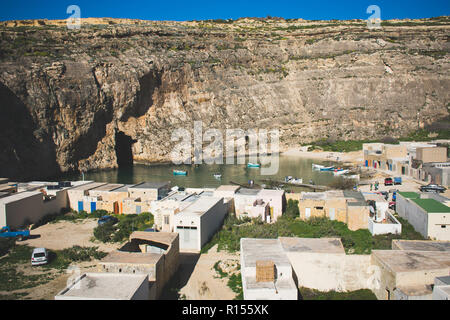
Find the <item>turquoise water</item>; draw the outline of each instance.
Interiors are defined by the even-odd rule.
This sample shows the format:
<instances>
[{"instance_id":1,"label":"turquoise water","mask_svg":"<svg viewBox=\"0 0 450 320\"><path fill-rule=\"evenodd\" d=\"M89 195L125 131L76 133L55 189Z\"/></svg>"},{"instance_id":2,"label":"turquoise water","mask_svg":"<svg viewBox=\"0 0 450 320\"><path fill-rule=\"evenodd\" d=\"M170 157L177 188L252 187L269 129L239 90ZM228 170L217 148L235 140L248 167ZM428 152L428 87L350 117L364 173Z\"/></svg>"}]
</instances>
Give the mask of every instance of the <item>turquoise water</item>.
<instances>
[{"instance_id":1,"label":"turquoise water","mask_svg":"<svg viewBox=\"0 0 450 320\"><path fill-rule=\"evenodd\" d=\"M217 187L223 184L230 184L230 181L242 184L246 184L249 180L253 180L257 184L264 184L263 179L270 179L280 181L284 181L285 176L291 176L303 179L303 183L309 183L311 179L316 185L326 185L333 179L335 179L332 172L312 171L312 163L327 165L333 165L333 163L328 161L321 161L290 156L280 156L279 161L279 169L277 174L269 176L265 175L261 175L260 168L247 168L246 164L239 165L239 164L230 165L224 164L219 165L215 164L211 165L203 164L196 167L189 165L175 165L171 164L157 165L142 165L138 164L129 168L125 168L96 171L85 173L85 180L93 180L99 182L103 182L127 184L134 184L146 181L170 181L172 186L189 187ZM174 176L172 170L175 169L188 171L188 176ZM71 180L82 180L81 175L75 174L64 176L64 179ZM218 173L222 174L221 179L216 179L213 173ZM289 188L294 190L299 188Z\"/></svg>"}]
</instances>

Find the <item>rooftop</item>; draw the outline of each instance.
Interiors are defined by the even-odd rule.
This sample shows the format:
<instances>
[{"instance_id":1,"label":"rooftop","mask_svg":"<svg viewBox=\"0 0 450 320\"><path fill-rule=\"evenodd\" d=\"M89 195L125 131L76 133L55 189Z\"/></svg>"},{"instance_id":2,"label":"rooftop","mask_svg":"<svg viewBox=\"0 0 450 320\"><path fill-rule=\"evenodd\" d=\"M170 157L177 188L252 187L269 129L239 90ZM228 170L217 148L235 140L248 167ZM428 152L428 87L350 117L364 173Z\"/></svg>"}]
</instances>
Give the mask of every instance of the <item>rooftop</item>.
<instances>
[{"instance_id":1,"label":"rooftop","mask_svg":"<svg viewBox=\"0 0 450 320\"><path fill-rule=\"evenodd\" d=\"M306 238L284 237L279 238L281 244L284 251L289 252L302 252L325 253L334 253L345 254L345 251L340 239L341 238Z\"/></svg>"},{"instance_id":2,"label":"rooftop","mask_svg":"<svg viewBox=\"0 0 450 320\"><path fill-rule=\"evenodd\" d=\"M243 195L256 196L260 191L260 189L255 189L241 188L235 193L239 195Z\"/></svg>"},{"instance_id":3,"label":"rooftop","mask_svg":"<svg viewBox=\"0 0 450 320\"><path fill-rule=\"evenodd\" d=\"M211 197L207 196L209 197L200 197L191 205L186 208L181 212L177 215L196 215L201 216L211 208L216 205L219 201L223 201L223 198L215 197Z\"/></svg>"},{"instance_id":4,"label":"rooftop","mask_svg":"<svg viewBox=\"0 0 450 320\"><path fill-rule=\"evenodd\" d=\"M135 185L132 187L129 188L136 189L157 189L168 186L169 184L169 182L142 182L142 183Z\"/></svg>"},{"instance_id":5,"label":"rooftop","mask_svg":"<svg viewBox=\"0 0 450 320\"><path fill-rule=\"evenodd\" d=\"M72 298L85 299L112 300L130 300L142 283L148 281L148 276L141 274L108 273L86 273L81 276L71 285L60 292L56 298L68 299Z\"/></svg>"},{"instance_id":6,"label":"rooftop","mask_svg":"<svg viewBox=\"0 0 450 320\"><path fill-rule=\"evenodd\" d=\"M112 251L105 257L99 263L112 263L135 264L140 264L149 265L157 263L162 256L162 254L150 253L135 252L117 251Z\"/></svg>"},{"instance_id":7,"label":"rooftop","mask_svg":"<svg viewBox=\"0 0 450 320\"><path fill-rule=\"evenodd\" d=\"M121 187L110 191L113 192L126 192L129 190L127 189L134 186L134 184L126 184L128 185L124 185Z\"/></svg>"},{"instance_id":8,"label":"rooftop","mask_svg":"<svg viewBox=\"0 0 450 320\"><path fill-rule=\"evenodd\" d=\"M403 197L409 199L413 199L420 198L420 197L419 193L413 192L398 192L398 194L399 194Z\"/></svg>"},{"instance_id":9,"label":"rooftop","mask_svg":"<svg viewBox=\"0 0 450 320\"><path fill-rule=\"evenodd\" d=\"M22 192L16 193L9 195L11 196L7 196L0 199L0 204L5 204L17 201L31 197L38 195L43 196L43 194L39 191L26 191Z\"/></svg>"},{"instance_id":10,"label":"rooftop","mask_svg":"<svg viewBox=\"0 0 450 320\"><path fill-rule=\"evenodd\" d=\"M215 190L217 191L230 191L235 192L240 189L240 186L230 185L222 185Z\"/></svg>"},{"instance_id":11,"label":"rooftop","mask_svg":"<svg viewBox=\"0 0 450 320\"><path fill-rule=\"evenodd\" d=\"M372 250L372 256L377 258L380 261L388 268L394 272L415 272L419 270L429 270L450 269L450 252L434 251L420 251L398 250Z\"/></svg>"},{"instance_id":12,"label":"rooftop","mask_svg":"<svg viewBox=\"0 0 450 320\"><path fill-rule=\"evenodd\" d=\"M151 232L139 231L135 231L130 235L130 239L138 239L155 242L171 245L177 238L178 237L178 233L161 232Z\"/></svg>"},{"instance_id":13,"label":"rooftop","mask_svg":"<svg viewBox=\"0 0 450 320\"><path fill-rule=\"evenodd\" d=\"M414 202L426 211L426 212L431 213L450 213L450 207L449 207L445 205L440 202L433 199L410 199Z\"/></svg>"},{"instance_id":14,"label":"rooftop","mask_svg":"<svg viewBox=\"0 0 450 320\"><path fill-rule=\"evenodd\" d=\"M108 184L104 185L97 187L93 189L90 190L92 191L111 191L119 188L125 186L122 184Z\"/></svg>"},{"instance_id":15,"label":"rooftop","mask_svg":"<svg viewBox=\"0 0 450 320\"><path fill-rule=\"evenodd\" d=\"M407 250L428 251L450 251L450 241L442 241L420 240L397 240L393 239L392 242L394 248L394 244L402 250Z\"/></svg>"},{"instance_id":16,"label":"rooftop","mask_svg":"<svg viewBox=\"0 0 450 320\"><path fill-rule=\"evenodd\" d=\"M80 185L70 189L69 191L79 191L90 190L99 187L103 185L106 185L106 183L102 183L98 182L88 181L87 183Z\"/></svg>"},{"instance_id":17,"label":"rooftop","mask_svg":"<svg viewBox=\"0 0 450 320\"><path fill-rule=\"evenodd\" d=\"M291 266L290 262L284 251L279 239L261 239L245 238L241 238L240 243L241 244L240 251L241 255L246 267L256 267L256 260L270 260L274 262L276 266Z\"/></svg>"}]
</instances>

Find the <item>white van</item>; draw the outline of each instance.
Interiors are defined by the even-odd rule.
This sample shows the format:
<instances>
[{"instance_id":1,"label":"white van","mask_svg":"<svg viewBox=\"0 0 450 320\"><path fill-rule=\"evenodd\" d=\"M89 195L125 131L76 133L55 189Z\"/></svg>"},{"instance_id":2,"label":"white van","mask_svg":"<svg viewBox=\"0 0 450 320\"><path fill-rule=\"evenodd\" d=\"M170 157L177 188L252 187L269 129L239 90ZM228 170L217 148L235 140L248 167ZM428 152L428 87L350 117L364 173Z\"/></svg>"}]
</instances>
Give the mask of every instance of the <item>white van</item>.
<instances>
[{"instance_id":1,"label":"white van","mask_svg":"<svg viewBox=\"0 0 450 320\"><path fill-rule=\"evenodd\" d=\"M31 263L33 266L37 265L41 265L49 263L48 262L48 251L44 248L35 248L32 253L31 259Z\"/></svg>"}]
</instances>

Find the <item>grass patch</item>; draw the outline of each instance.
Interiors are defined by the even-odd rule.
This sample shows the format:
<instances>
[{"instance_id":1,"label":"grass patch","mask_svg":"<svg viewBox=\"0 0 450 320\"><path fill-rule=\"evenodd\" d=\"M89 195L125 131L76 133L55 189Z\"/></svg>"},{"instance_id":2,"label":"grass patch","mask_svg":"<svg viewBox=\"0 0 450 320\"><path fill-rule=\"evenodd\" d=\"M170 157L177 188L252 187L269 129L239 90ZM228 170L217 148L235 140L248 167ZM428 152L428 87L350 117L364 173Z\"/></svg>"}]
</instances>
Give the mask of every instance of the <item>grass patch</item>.
<instances>
[{"instance_id":1,"label":"grass patch","mask_svg":"<svg viewBox=\"0 0 450 320\"><path fill-rule=\"evenodd\" d=\"M318 290L301 287L299 290L303 300L377 300L375 295L371 290L367 289L363 289L354 291L344 292L338 292L334 291L324 292L318 291Z\"/></svg>"},{"instance_id":2,"label":"grass patch","mask_svg":"<svg viewBox=\"0 0 450 320\"><path fill-rule=\"evenodd\" d=\"M218 251L223 250L230 252L236 252L240 250L240 238L259 238L274 239L280 237L289 237L312 238L335 237L340 238L347 254L370 254L372 250L379 249L391 249L391 243L393 239L418 240L424 239L405 219L397 218L402 225L402 235L396 235L391 234L372 236L368 229L362 229L354 231L348 229L345 223L325 218L312 218L308 220L293 219L293 218L286 216L279 218L276 223L270 224L263 223L257 220L253 220L245 222L231 215L227 217L221 230L215 234L209 243L204 246L202 253L206 252L214 245L218 244Z\"/></svg>"},{"instance_id":3,"label":"grass patch","mask_svg":"<svg viewBox=\"0 0 450 320\"><path fill-rule=\"evenodd\" d=\"M104 243L109 242L121 242L127 240L133 231L142 231L148 228L152 227L154 220L153 215L147 212L146 213L127 215L115 215L119 220L116 226L110 223L106 223L94 229L94 238Z\"/></svg>"}]
</instances>

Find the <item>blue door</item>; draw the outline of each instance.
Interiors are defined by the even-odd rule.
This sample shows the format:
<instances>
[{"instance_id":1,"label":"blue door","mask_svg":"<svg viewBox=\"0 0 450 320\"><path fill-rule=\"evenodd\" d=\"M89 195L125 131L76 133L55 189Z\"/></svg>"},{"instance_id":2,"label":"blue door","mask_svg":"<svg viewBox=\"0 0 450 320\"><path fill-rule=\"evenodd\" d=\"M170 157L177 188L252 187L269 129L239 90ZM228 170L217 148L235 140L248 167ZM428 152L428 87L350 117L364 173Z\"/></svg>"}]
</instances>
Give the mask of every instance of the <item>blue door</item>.
<instances>
[{"instance_id":1,"label":"blue door","mask_svg":"<svg viewBox=\"0 0 450 320\"><path fill-rule=\"evenodd\" d=\"M368 160L365 160L365 166L368 167Z\"/></svg>"},{"instance_id":2,"label":"blue door","mask_svg":"<svg viewBox=\"0 0 450 320\"><path fill-rule=\"evenodd\" d=\"M96 202L91 202L91 213L95 211L96 211Z\"/></svg>"},{"instance_id":3,"label":"blue door","mask_svg":"<svg viewBox=\"0 0 450 320\"><path fill-rule=\"evenodd\" d=\"M78 211L80 212L84 210L83 203L83 201L78 201Z\"/></svg>"}]
</instances>

